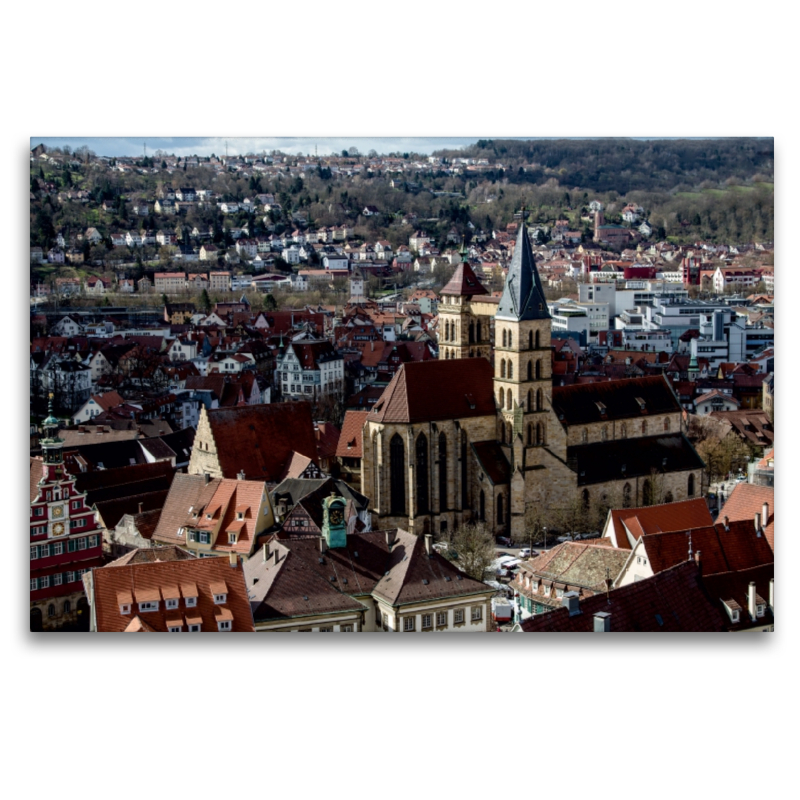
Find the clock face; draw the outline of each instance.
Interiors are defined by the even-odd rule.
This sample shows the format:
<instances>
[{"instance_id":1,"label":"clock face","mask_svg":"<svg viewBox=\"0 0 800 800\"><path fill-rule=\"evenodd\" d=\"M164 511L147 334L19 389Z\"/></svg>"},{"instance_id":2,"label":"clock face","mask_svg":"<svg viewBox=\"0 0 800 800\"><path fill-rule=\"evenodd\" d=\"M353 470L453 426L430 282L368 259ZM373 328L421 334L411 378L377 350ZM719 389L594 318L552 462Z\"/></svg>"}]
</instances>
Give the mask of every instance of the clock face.
<instances>
[{"instance_id":1,"label":"clock face","mask_svg":"<svg viewBox=\"0 0 800 800\"><path fill-rule=\"evenodd\" d=\"M343 520L343 513L341 509L336 508L331 510L329 515L330 523L334 525L339 525Z\"/></svg>"},{"instance_id":2,"label":"clock face","mask_svg":"<svg viewBox=\"0 0 800 800\"><path fill-rule=\"evenodd\" d=\"M63 534L64 530L64 526L61 522L53 524L53 532L54 536L59 536Z\"/></svg>"},{"instance_id":3,"label":"clock face","mask_svg":"<svg viewBox=\"0 0 800 800\"><path fill-rule=\"evenodd\" d=\"M53 517L60 518L63 514L63 507L59 506L55 506L52 510Z\"/></svg>"}]
</instances>

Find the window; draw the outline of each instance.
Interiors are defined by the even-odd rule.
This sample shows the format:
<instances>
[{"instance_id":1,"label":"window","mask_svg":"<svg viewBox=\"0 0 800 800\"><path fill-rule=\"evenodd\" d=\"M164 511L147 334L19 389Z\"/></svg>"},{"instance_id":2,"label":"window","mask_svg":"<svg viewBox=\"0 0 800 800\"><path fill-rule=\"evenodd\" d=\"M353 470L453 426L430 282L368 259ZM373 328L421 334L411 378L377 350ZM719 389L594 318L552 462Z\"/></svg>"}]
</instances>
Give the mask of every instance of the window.
<instances>
[{"instance_id":1,"label":"window","mask_svg":"<svg viewBox=\"0 0 800 800\"><path fill-rule=\"evenodd\" d=\"M159 601L151 601L149 602L145 602L139 603L139 609L141 612L145 612L158 610L159 605Z\"/></svg>"},{"instance_id":2,"label":"window","mask_svg":"<svg viewBox=\"0 0 800 800\"><path fill-rule=\"evenodd\" d=\"M50 576L43 576L39 578L39 588L48 588L50 585Z\"/></svg>"},{"instance_id":3,"label":"window","mask_svg":"<svg viewBox=\"0 0 800 800\"><path fill-rule=\"evenodd\" d=\"M55 605L51 603L48 607L48 616L50 617L54 617L56 616L56 612Z\"/></svg>"},{"instance_id":4,"label":"window","mask_svg":"<svg viewBox=\"0 0 800 800\"><path fill-rule=\"evenodd\" d=\"M513 364L509 359L507 367L508 376L509 380L513 378Z\"/></svg>"},{"instance_id":5,"label":"window","mask_svg":"<svg viewBox=\"0 0 800 800\"><path fill-rule=\"evenodd\" d=\"M57 542L52 544L53 551L53 555L59 555L63 554L63 542Z\"/></svg>"},{"instance_id":6,"label":"window","mask_svg":"<svg viewBox=\"0 0 800 800\"><path fill-rule=\"evenodd\" d=\"M473 621L480 621L482 618L482 609L479 605L478 607L473 607L471 615Z\"/></svg>"},{"instance_id":7,"label":"window","mask_svg":"<svg viewBox=\"0 0 800 800\"><path fill-rule=\"evenodd\" d=\"M181 626L170 626L168 629L169 632L181 632L182 628Z\"/></svg>"},{"instance_id":8,"label":"window","mask_svg":"<svg viewBox=\"0 0 800 800\"><path fill-rule=\"evenodd\" d=\"M436 623L437 627L443 627L447 625L447 612L437 612L436 617Z\"/></svg>"},{"instance_id":9,"label":"window","mask_svg":"<svg viewBox=\"0 0 800 800\"><path fill-rule=\"evenodd\" d=\"M220 620L218 623L218 630L222 632L228 631L228 632L232 630L231 620Z\"/></svg>"},{"instance_id":10,"label":"window","mask_svg":"<svg viewBox=\"0 0 800 800\"><path fill-rule=\"evenodd\" d=\"M31 578L30 581L30 591L36 591L38 587L38 580L35 578Z\"/></svg>"},{"instance_id":11,"label":"window","mask_svg":"<svg viewBox=\"0 0 800 800\"><path fill-rule=\"evenodd\" d=\"M413 632L415 629L415 617L404 617L404 632Z\"/></svg>"},{"instance_id":12,"label":"window","mask_svg":"<svg viewBox=\"0 0 800 800\"><path fill-rule=\"evenodd\" d=\"M210 543L210 532L198 532L198 539L199 543L208 544Z\"/></svg>"},{"instance_id":13,"label":"window","mask_svg":"<svg viewBox=\"0 0 800 800\"><path fill-rule=\"evenodd\" d=\"M131 605L129 604L121 604L120 607L120 611L121 615L125 615L130 614L131 610Z\"/></svg>"},{"instance_id":14,"label":"window","mask_svg":"<svg viewBox=\"0 0 800 800\"><path fill-rule=\"evenodd\" d=\"M188 627L189 632L200 632L201 626L198 624L190 624Z\"/></svg>"},{"instance_id":15,"label":"window","mask_svg":"<svg viewBox=\"0 0 800 800\"><path fill-rule=\"evenodd\" d=\"M94 535L89 537L89 547L94 548L92 547L97 547L99 543L99 537L98 535Z\"/></svg>"},{"instance_id":16,"label":"window","mask_svg":"<svg viewBox=\"0 0 800 800\"><path fill-rule=\"evenodd\" d=\"M424 433L421 433L417 439L416 444L416 478L417 514L426 514L429 510L429 486L428 463L428 440Z\"/></svg>"},{"instance_id":17,"label":"window","mask_svg":"<svg viewBox=\"0 0 800 800\"><path fill-rule=\"evenodd\" d=\"M758 605L757 607L757 611L756 616L760 618L764 616L765 610L765 606L763 605Z\"/></svg>"},{"instance_id":18,"label":"window","mask_svg":"<svg viewBox=\"0 0 800 800\"><path fill-rule=\"evenodd\" d=\"M432 628L432 614L423 614L422 617L422 629L424 630Z\"/></svg>"},{"instance_id":19,"label":"window","mask_svg":"<svg viewBox=\"0 0 800 800\"><path fill-rule=\"evenodd\" d=\"M75 552L77 548L77 541L73 539L69 539L67 543L67 548L68 552Z\"/></svg>"},{"instance_id":20,"label":"window","mask_svg":"<svg viewBox=\"0 0 800 800\"><path fill-rule=\"evenodd\" d=\"M693 474L690 474L688 478L688 496L693 497L695 493L695 479Z\"/></svg>"},{"instance_id":21,"label":"window","mask_svg":"<svg viewBox=\"0 0 800 800\"><path fill-rule=\"evenodd\" d=\"M65 600L63 604L63 614L67 614L71 613L71 603L69 600Z\"/></svg>"},{"instance_id":22,"label":"window","mask_svg":"<svg viewBox=\"0 0 800 800\"><path fill-rule=\"evenodd\" d=\"M217 604L223 604L226 602L227 594L215 594L214 597L214 603Z\"/></svg>"},{"instance_id":23,"label":"window","mask_svg":"<svg viewBox=\"0 0 800 800\"><path fill-rule=\"evenodd\" d=\"M38 507L34 509L34 516L44 516L44 511L45 511L43 507Z\"/></svg>"},{"instance_id":24,"label":"window","mask_svg":"<svg viewBox=\"0 0 800 800\"><path fill-rule=\"evenodd\" d=\"M38 546L35 545L30 547L30 560L34 560L38 558Z\"/></svg>"},{"instance_id":25,"label":"window","mask_svg":"<svg viewBox=\"0 0 800 800\"><path fill-rule=\"evenodd\" d=\"M67 583L71 583L75 581L76 580L75 573L75 572L70 571L66 573L67 577Z\"/></svg>"},{"instance_id":26,"label":"window","mask_svg":"<svg viewBox=\"0 0 800 800\"><path fill-rule=\"evenodd\" d=\"M166 608L169 609L177 609L179 604L179 603L178 599L168 599L164 602L166 602Z\"/></svg>"},{"instance_id":27,"label":"window","mask_svg":"<svg viewBox=\"0 0 800 800\"><path fill-rule=\"evenodd\" d=\"M229 532L229 544L235 544L236 542L236 533L234 532Z\"/></svg>"},{"instance_id":28,"label":"window","mask_svg":"<svg viewBox=\"0 0 800 800\"><path fill-rule=\"evenodd\" d=\"M454 621L456 624L464 622L464 609L456 609L454 612Z\"/></svg>"},{"instance_id":29,"label":"window","mask_svg":"<svg viewBox=\"0 0 800 800\"><path fill-rule=\"evenodd\" d=\"M185 597L185 602L187 607L196 607L197 603L197 599L196 595L191 597Z\"/></svg>"},{"instance_id":30,"label":"window","mask_svg":"<svg viewBox=\"0 0 800 800\"><path fill-rule=\"evenodd\" d=\"M72 510L79 510L81 505L80 501L73 501L71 505Z\"/></svg>"},{"instance_id":31,"label":"window","mask_svg":"<svg viewBox=\"0 0 800 800\"><path fill-rule=\"evenodd\" d=\"M53 584L54 586L58 586L62 585L63 579L63 577L61 573L57 573L52 576L53 578Z\"/></svg>"},{"instance_id":32,"label":"window","mask_svg":"<svg viewBox=\"0 0 800 800\"><path fill-rule=\"evenodd\" d=\"M324 626L326 627L321 627L319 628L319 632L333 632L333 627L331 626Z\"/></svg>"},{"instance_id":33,"label":"window","mask_svg":"<svg viewBox=\"0 0 800 800\"><path fill-rule=\"evenodd\" d=\"M82 538L78 539L78 549L81 550L85 550L87 547L87 539L85 538Z\"/></svg>"},{"instance_id":34,"label":"window","mask_svg":"<svg viewBox=\"0 0 800 800\"><path fill-rule=\"evenodd\" d=\"M392 437L390 444L390 501L392 514L404 515L406 506L405 493L405 465L404 442L398 433Z\"/></svg>"},{"instance_id":35,"label":"window","mask_svg":"<svg viewBox=\"0 0 800 800\"><path fill-rule=\"evenodd\" d=\"M349 625L341 625L340 627L340 631L343 632L353 632L354 629L352 624Z\"/></svg>"}]
</instances>

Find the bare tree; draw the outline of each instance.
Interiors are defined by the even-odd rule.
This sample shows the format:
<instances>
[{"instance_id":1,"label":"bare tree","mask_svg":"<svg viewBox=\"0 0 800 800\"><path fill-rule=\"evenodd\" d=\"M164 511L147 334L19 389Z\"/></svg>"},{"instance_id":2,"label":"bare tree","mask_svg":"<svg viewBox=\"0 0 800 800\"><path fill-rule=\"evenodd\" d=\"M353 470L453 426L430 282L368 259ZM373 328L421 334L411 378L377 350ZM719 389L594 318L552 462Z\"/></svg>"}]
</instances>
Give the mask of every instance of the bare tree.
<instances>
[{"instance_id":1,"label":"bare tree","mask_svg":"<svg viewBox=\"0 0 800 800\"><path fill-rule=\"evenodd\" d=\"M474 521L462 524L451 532L442 534L442 541L448 544L453 558L461 570L470 577L476 580L483 580L484 574L496 558L494 537L489 526L485 522Z\"/></svg>"}]
</instances>

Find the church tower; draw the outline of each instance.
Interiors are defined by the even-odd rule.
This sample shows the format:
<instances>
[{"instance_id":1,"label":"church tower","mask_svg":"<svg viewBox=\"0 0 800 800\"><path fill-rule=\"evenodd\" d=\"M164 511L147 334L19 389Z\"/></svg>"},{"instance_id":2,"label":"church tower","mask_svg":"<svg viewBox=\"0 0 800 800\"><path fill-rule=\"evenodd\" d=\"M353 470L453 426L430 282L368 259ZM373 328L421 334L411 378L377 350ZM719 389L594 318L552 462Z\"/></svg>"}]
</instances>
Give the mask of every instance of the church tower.
<instances>
[{"instance_id":1,"label":"church tower","mask_svg":"<svg viewBox=\"0 0 800 800\"><path fill-rule=\"evenodd\" d=\"M547 423L552 394L551 355L551 319L531 248L523 215L511 264L495 318L494 392L500 413L499 440L511 449L512 480L510 510L512 536L523 534L525 498L526 468L539 462L535 448L546 446L548 439Z\"/></svg>"},{"instance_id":2,"label":"church tower","mask_svg":"<svg viewBox=\"0 0 800 800\"><path fill-rule=\"evenodd\" d=\"M440 292L441 300L438 310L439 316L439 356L441 360L483 357L490 359L490 323L488 317L473 314L470 301L475 297L488 294L487 290L483 287L468 262L466 252L462 250L462 259L449 282Z\"/></svg>"}]
</instances>

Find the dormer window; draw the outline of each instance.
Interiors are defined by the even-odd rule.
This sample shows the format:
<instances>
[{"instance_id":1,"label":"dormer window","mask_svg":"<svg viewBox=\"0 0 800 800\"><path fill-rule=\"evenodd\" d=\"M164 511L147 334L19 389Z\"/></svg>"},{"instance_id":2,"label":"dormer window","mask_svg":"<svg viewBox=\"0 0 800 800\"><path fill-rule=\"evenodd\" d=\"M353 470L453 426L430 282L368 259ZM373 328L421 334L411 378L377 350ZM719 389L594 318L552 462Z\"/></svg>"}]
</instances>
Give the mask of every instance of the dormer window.
<instances>
[{"instance_id":1,"label":"dormer window","mask_svg":"<svg viewBox=\"0 0 800 800\"><path fill-rule=\"evenodd\" d=\"M196 607L197 605L197 597L195 596L191 596L189 597L185 597L185 602L187 607Z\"/></svg>"},{"instance_id":2,"label":"dormer window","mask_svg":"<svg viewBox=\"0 0 800 800\"><path fill-rule=\"evenodd\" d=\"M234 532L229 532L229 544L235 544L237 540L237 534Z\"/></svg>"},{"instance_id":3,"label":"dormer window","mask_svg":"<svg viewBox=\"0 0 800 800\"><path fill-rule=\"evenodd\" d=\"M142 612L157 611L159 607L159 601L147 601L139 603L139 611Z\"/></svg>"},{"instance_id":4,"label":"dormer window","mask_svg":"<svg viewBox=\"0 0 800 800\"><path fill-rule=\"evenodd\" d=\"M221 632L230 632L232 629L232 625L231 620L218 620L218 630Z\"/></svg>"},{"instance_id":5,"label":"dormer window","mask_svg":"<svg viewBox=\"0 0 800 800\"><path fill-rule=\"evenodd\" d=\"M209 520L213 519L212 518L212 515L209 513L206 514L206 519Z\"/></svg>"},{"instance_id":6,"label":"dormer window","mask_svg":"<svg viewBox=\"0 0 800 800\"><path fill-rule=\"evenodd\" d=\"M238 513L237 511L237 520L241 521L244 520L244 512L239 511Z\"/></svg>"},{"instance_id":7,"label":"dormer window","mask_svg":"<svg viewBox=\"0 0 800 800\"><path fill-rule=\"evenodd\" d=\"M218 605L223 604L225 603L227 598L227 594L215 594L214 597L214 603Z\"/></svg>"},{"instance_id":8,"label":"dormer window","mask_svg":"<svg viewBox=\"0 0 800 800\"><path fill-rule=\"evenodd\" d=\"M177 632L181 632L182 630L182 626L169 626L168 631L172 633Z\"/></svg>"},{"instance_id":9,"label":"dormer window","mask_svg":"<svg viewBox=\"0 0 800 800\"><path fill-rule=\"evenodd\" d=\"M124 604L120 605L120 611L121 615L127 615L131 613L131 605L129 604Z\"/></svg>"},{"instance_id":10,"label":"dormer window","mask_svg":"<svg viewBox=\"0 0 800 800\"><path fill-rule=\"evenodd\" d=\"M731 616L732 622L737 623L739 622L739 612L738 610L735 610L731 611Z\"/></svg>"},{"instance_id":11,"label":"dormer window","mask_svg":"<svg viewBox=\"0 0 800 800\"><path fill-rule=\"evenodd\" d=\"M179 599L172 598L165 601L166 605L166 609L177 609L179 604Z\"/></svg>"},{"instance_id":12,"label":"dormer window","mask_svg":"<svg viewBox=\"0 0 800 800\"><path fill-rule=\"evenodd\" d=\"M763 605L758 605L757 608L756 616L760 618L764 616L765 612L765 606Z\"/></svg>"}]
</instances>

